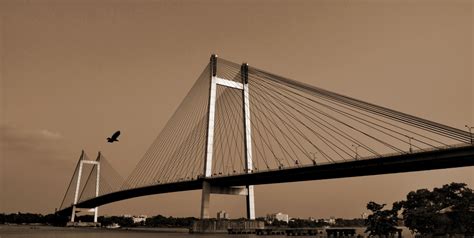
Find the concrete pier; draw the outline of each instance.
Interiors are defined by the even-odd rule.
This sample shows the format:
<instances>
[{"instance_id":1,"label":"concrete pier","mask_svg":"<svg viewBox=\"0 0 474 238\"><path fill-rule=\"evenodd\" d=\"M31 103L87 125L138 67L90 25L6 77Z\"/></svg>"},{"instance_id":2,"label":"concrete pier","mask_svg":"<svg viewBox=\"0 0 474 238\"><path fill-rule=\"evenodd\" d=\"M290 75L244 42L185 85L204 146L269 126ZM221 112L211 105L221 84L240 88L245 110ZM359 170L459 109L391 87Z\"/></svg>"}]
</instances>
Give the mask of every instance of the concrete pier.
<instances>
[{"instance_id":1,"label":"concrete pier","mask_svg":"<svg viewBox=\"0 0 474 238\"><path fill-rule=\"evenodd\" d=\"M67 222L66 226L69 227L101 227L101 223L95 222Z\"/></svg>"},{"instance_id":2,"label":"concrete pier","mask_svg":"<svg viewBox=\"0 0 474 238\"><path fill-rule=\"evenodd\" d=\"M190 233L229 233L229 230L241 231L252 232L254 233L244 233L247 234L254 234L257 229L264 229L264 221L247 220L249 221L239 221L221 220L217 220L205 219L203 220L199 220L194 222L192 228L190 229Z\"/></svg>"}]
</instances>

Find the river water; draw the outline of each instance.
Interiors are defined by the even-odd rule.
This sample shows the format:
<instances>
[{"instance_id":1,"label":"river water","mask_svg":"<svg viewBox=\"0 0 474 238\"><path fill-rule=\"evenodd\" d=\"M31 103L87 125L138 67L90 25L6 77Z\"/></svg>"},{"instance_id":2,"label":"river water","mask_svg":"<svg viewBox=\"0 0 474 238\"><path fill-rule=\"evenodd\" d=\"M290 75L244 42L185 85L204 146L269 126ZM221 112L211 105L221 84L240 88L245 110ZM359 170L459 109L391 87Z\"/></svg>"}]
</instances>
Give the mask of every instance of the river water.
<instances>
[{"instance_id":1,"label":"river water","mask_svg":"<svg viewBox=\"0 0 474 238\"><path fill-rule=\"evenodd\" d=\"M245 238L268 237L278 238L279 237L287 237L285 236L267 236L245 235L210 234L189 234L186 229L152 229L132 230L114 229L92 228L72 228L62 227L40 226L27 226L29 225L20 226L12 225L14 226L0 225L0 238L82 238L151 238L163 238L167 237L174 238L215 238L219 237L234 238ZM404 238L412 238L413 236L407 228L403 226L403 230L402 234ZM356 233L366 237L368 235L363 233L364 228L357 228Z\"/></svg>"},{"instance_id":2,"label":"river water","mask_svg":"<svg viewBox=\"0 0 474 238\"><path fill-rule=\"evenodd\" d=\"M167 237L174 238L206 238L211 237L216 238L220 237L237 238L262 237L265 236L245 235L210 234L203 235L201 234L189 234L186 229L173 229L165 231L166 230L155 230L151 229L145 230L104 229L100 228L71 228L61 227L39 226L10 226L0 225L0 238L77 238L153 238L163 238ZM281 236L270 236L273 237L283 237Z\"/></svg>"}]
</instances>

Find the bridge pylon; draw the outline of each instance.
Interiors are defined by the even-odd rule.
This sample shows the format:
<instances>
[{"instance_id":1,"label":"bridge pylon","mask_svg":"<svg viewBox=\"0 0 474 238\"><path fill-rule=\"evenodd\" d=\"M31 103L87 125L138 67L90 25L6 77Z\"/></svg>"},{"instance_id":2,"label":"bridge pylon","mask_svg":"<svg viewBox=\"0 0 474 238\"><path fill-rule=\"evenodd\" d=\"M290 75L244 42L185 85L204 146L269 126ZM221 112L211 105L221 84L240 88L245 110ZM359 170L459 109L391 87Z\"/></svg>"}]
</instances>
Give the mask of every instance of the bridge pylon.
<instances>
[{"instance_id":1,"label":"bridge pylon","mask_svg":"<svg viewBox=\"0 0 474 238\"><path fill-rule=\"evenodd\" d=\"M96 172L96 176L95 197L99 196L100 169L100 164L101 152L99 151L97 157L95 161L91 160L86 160L84 155L86 154L82 150L81 156L79 160L78 166L79 166L76 183L74 196L74 200L72 206L72 210L70 222L73 223L75 222L75 218L76 212L82 211L94 213L94 223L98 223L98 206L93 208L79 208L76 206L78 202L80 194L81 180L84 165L88 165L97 166Z\"/></svg>"},{"instance_id":2,"label":"bridge pylon","mask_svg":"<svg viewBox=\"0 0 474 238\"><path fill-rule=\"evenodd\" d=\"M240 195L246 196L247 219L254 220L255 216L254 189L253 185L247 185L244 187L228 187L214 186L205 179L212 176L212 165L213 153L216 104L217 86L221 86L243 91L242 92L243 124L244 126L244 147L245 167L246 173L251 173L253 168L252 164L252 140L251 133L250 110L248 75L248 66L246 63L242 64L240 73L242 81L241 83L221 78L217 76L217 55L213 54L210 59L210 86L209 95L208 118L207 136L204 169L204 179L202 187L201 214L201 219L206 219L210 218L209 210L210 200L210 194L217 194Z\"/></svg>"}]
</instances>

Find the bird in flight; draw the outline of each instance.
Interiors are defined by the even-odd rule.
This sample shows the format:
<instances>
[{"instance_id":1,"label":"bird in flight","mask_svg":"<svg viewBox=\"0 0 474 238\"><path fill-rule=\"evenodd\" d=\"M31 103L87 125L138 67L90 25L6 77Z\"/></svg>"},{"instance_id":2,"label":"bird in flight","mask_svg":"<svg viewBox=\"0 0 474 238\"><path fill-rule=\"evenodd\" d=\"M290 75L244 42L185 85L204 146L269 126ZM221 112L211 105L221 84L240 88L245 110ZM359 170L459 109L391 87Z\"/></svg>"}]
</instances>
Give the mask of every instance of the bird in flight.
<instances>
[{"instance_id":1,"label":"bird in flight","mask_svg":"<svg viewBox=\"0 0 474 238\"><path fill-rule=\"evenodd\" d=\"M120 141L116 138L118 138L121 132L120 131L116 131L118 132L115 132L112 136L107 138L107 141L110 143L112 143L116 141Z\"/></svg>"}]
</instances>

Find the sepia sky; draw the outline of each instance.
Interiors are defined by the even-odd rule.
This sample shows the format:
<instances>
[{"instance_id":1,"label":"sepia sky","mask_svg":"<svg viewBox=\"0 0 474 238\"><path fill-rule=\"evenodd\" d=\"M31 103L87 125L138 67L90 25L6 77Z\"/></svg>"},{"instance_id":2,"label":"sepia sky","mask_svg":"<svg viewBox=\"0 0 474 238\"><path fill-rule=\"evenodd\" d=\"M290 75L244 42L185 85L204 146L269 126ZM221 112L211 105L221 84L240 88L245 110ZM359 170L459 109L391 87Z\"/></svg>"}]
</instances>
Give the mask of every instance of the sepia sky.
<instances>
[{"instance_id":1,"label":"sepia sky","mask_svg":"<svg viewBox=\"0 0 474 238\"><path fill-rule=\"evenodd\" d=\"M51 213L59 205L82 149L93 159L99 149L124 177L131 172L206 65L212 52L237 63L246 62L261 69L353 97L462 129L466 124L474 126L473 29L473 1L467 0L407 0L313 1L267 0L257 1L203 0L197 1L93 0L1 0L0 5L0 134L0 212L22 212ZM474 167L423 172L256 186L255 195L257 217L280 211L295 217L359 217L368 202L390 203L403 199L408 192L421 188L431 188L452 182L463 182L474 188ZM144 197L118 202L101 207L100 214L161 214L169 216L199 216L201 191L190 191ZM212 195L211 214L224 209L234 218L245 216L244 197ZM122 132L119 143L107 144L105 138L119 128Z\"/></svg>"}]
</instances>

